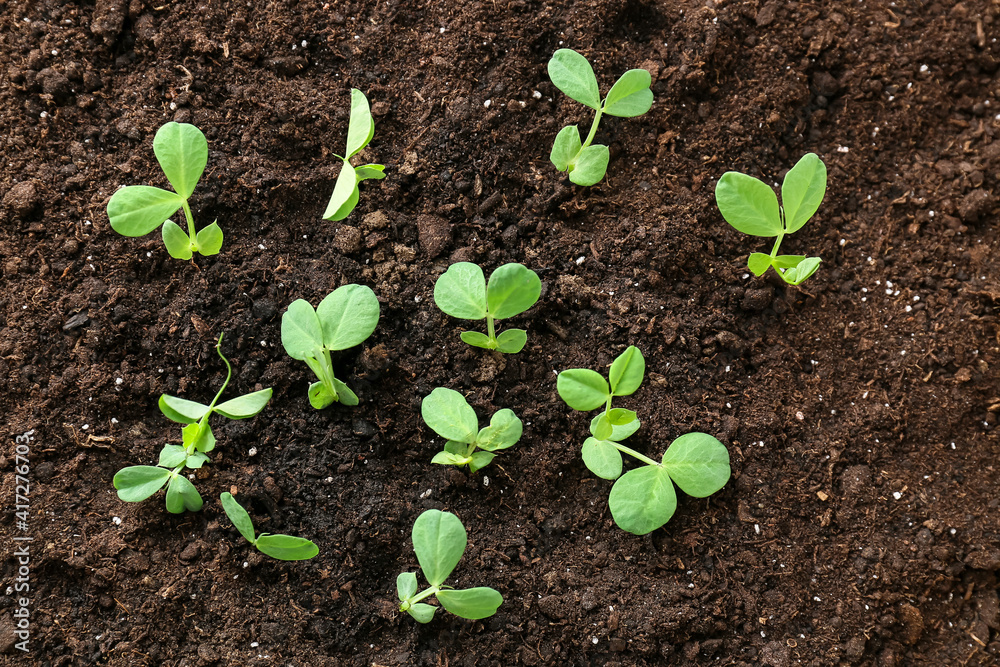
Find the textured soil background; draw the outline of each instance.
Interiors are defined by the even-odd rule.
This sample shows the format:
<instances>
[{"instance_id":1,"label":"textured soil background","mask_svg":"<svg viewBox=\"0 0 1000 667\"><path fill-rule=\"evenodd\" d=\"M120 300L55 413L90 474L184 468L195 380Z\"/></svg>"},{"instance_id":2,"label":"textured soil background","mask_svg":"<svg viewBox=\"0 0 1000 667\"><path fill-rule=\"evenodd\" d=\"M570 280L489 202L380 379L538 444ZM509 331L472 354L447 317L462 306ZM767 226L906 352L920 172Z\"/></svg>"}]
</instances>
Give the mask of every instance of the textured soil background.
<instances>
[{"instance_id":1,"label":"textured soil background","mask_svg":"<svg viewBox=\"0 0 1000 667\"><path fill-rule=\"evenodd\" d=\"M701 2L620 0L424 2L13 0L0 9L0 268L4 589L14 580L14 438L31 430L32 654L13 650L11 592L0 598L0 655L5 664L62 665L880 665L998 665L1000 344L996 189L1000 175L1000 9L994 2ZM720 437L732 453L732 482L708 501L682 497L672 522L645 538L617 530L606 507L611 484L588 473L578 454L590 417L570 411L555 395L555 371L572 367L603 368L630 343L644 350L650 371L642 389L620 405L638 410L644 426L633 446L655 457L677 435L698 429ZM110 480L122 466L154 463L162 444L181 435L155 408L161 392L208 401L225 375L212 346L221 331L236 373L228 395L274 386L271 405L252 421L214 421L219 446L196 482L207 502L201 513L169 516L161 496L133 506L118 501ZM713 203L714 180L732 168L776 182L808 150L827 161L830 186L818 216L783 248L824 257L820 271L800 289L748 275L744 259L770 242L742 237L724 223ZM150 149L155 129L168 120L196 123L210 139L209 167L192 201L199 228L217 218L227 237L221 255L185 263L169 259L157 234L128 240L109 229L105 202L121 184L167 185ZM588 55L605 89L630 66L652 71L655 107L639 119L605 118L597 139L612 148L608 180L588 190L572 186L547 163L550 142L563 124L591 119L550 85L544 64L560 46ZM306 401L309 372L280 347L280 313L297 297L314 302L347 281L372 285L384 308L374 337L335 358L335 368L363 400L361 406L314 411ZM438 312L431 297L435 277L456 260L525 263L544 280L541 303L513 323L530 330L525 352L500 359L458 341L463 324ZM494 586L506 599L496 616L478 623L440 614L426 627L395 611L394 577L417 566L408 535L414 518L431 506L455 511L471 539L454 584ZM478 476L429 463L438 446L417 416L421 398L438 385L461 390L481 415L512 407L526 422L525 438ZM386 164L387 180L363 184L360 207L343 223L321 222L345 139L351 86L371 99L377 131L363 158ZM309 536L322 550L311 562L285 564L253 553L224 516L216 499L234 489L262 530Z\"/></svg>"}]
</instances>

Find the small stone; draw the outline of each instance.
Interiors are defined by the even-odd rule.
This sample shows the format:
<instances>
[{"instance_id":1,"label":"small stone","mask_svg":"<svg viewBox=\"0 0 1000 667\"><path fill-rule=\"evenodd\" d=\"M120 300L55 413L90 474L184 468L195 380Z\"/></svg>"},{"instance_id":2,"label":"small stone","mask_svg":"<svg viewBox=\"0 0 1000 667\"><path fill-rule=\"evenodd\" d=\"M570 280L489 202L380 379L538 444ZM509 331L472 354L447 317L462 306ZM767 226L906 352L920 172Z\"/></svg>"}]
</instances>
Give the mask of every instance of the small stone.
<instances>
[{"instance_id":1,"label":"small stone","mask_svg":"<svg viewBox=\"0 0 1000 667\"><path fill-rule=\"evenodd\" d=\"M24 181L14 185L6 194L3 199L3 204L7 207L11 209L14 214L22 218L33 212L41 204L41 198L36 181Z\"/></svg>"},{"instance_id":2,"label":"small stone","mask_svg":"<svg viewBox=\"0 0 1000 667\"><path fill-rule=\"evenodd\" d=\"M335 248L344 255L349 255L357 252L361 249L362 237L361 231L357 228L343 223L338 230L333 243Z\"/></svg>"},{"instance_id":3,"label":"small stone","mask_svg":"<svg viewBox=\"0 0 1000 667\"><path fill-rule=\"evenodd\" d=\"M200 547L197 543L193 542L187 545L182 551L179 558L182 562L189 563L194 561L200 556Z\"/></svg>"}]
</instances>

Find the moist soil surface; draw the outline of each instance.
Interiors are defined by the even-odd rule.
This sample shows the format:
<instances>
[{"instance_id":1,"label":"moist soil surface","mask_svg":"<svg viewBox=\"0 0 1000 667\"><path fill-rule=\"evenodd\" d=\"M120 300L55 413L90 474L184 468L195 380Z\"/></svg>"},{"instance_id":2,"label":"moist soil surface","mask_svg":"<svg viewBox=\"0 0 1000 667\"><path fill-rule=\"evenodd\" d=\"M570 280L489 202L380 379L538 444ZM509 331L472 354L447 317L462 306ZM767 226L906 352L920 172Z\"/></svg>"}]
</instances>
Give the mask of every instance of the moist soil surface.
<instances>
[{"instance_id":1,"label":"moist soil surface","mask_svg":"<svg viewBox=\"0 0 1000 667\"><path fill-rule=\"evenodd\" d=\"M4 587L18 575L13 536L30 536L30 640L27 655L15 648L13 588L0 599L0 650L5 664L62 665L880 665L996 665L1000 659L998 439L1000 349L997 196L1000 173L1000 8L993 2L701 2L620 0L424 2L13 0L0 11L0 270ZM556 371L577 367L603 370L630 343L641 348L649 363L643 388L615 404L636 410L644 423L631 446L655 458L679 435L700 430L718 437L732 453L732 480L708 500L683 495L669 524L642 538L616 528L606 504L611 483L591 475L579 456L591 416L568 409L555 392ZM158 235L126 239L110 229L105 207L115 189L132 183L168 187L150 148L155 130L169 120L195 123L209 138L209 163L191 203L199 229L217 218L226 236L221 254L185 262L169 258ZM823 257L819 271L800 288L748 273L746 255L770 249L770 240L742 236L723 221L713 199L715 182L732 169L775 183L807 151L819 154L829 168L829 189L817 216L782 251ZM180 429L156 409L161 392L208 403L226 375L213 346L221 333L235 372L227 397L273 386L272 403L253 420L212 422L219 445L194 481L207 502L199 513L168 514L161 494L137 505L119 501L110 480L125 465L154 464L163 443L180 441ZM590 189L574 186L547 161L552 139L564 124L590 125L591 113L553 88L544 66L560 46L588 55L604 90L629 67L651 71L655 106L639 119L604 118L596 138L612 151L607 179ZM310 408L306 394L311 372L281 349L280 314L297 297L314 303L346 282L370 285L382 304L381 322L368 342L334 356L335 370L362 399L359 407ZM434 280L454 261L526 264L543 279L540 304L503 325L528 329L525 351L509 357L466 346L458 333L473 326L442 314L432 302ZM418 569L409 535L414 519L428 507L454 511L469 531L469 546L450 584L495 587L506 600L492 618L470 622L441 612L426 626L397 611L395 576ZM438 385L462 391L481 418L509 407L526 423L522 441L477 475L429 463L442 444L419 418L420 400ZM321 221L345 141L352 86L370 98L377 130L362 159L386 164L387 179L362 183L360 206L343 223ZM308 536L321 548L314 560L290 564L262 557L243 540L218 505L222 491L234 492L262 531ZM24 435L30 451L28 527L16 525L15 438Z\"/></svg>"}]
</instances>

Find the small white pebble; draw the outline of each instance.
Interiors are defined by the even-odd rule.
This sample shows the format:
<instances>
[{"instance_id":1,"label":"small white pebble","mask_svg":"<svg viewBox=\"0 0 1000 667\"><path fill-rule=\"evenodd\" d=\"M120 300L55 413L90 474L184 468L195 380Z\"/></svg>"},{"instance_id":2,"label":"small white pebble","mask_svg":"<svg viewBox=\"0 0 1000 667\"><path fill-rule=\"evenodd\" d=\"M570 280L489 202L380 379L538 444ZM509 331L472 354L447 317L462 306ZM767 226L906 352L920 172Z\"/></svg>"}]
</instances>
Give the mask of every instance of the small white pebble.
<instances>
[{"instance_id":1,"label":"small white pebble","mask_svg":"<svg viewBox=\"0 0 1000 667\"><path fill-rule=\"evenodd\" d=\"M818 596L814 596L813 599L813 601L817 602L821 602L821 598Z\"/></svg>"},{"instance_id":2,"label":"small white pebble","mask_svg":"<svg viewBox=\"0 0 1000 667\"><path fill-rule=\"evenodd\" d=\"M112 518L112 522L116 525L120 525L122 524L122 520L119 516L115 516Z\"/></svg>"},{"instance_id":3,"label":"small white pebble","mask_svg":"<svg viewBox=\"0 0 1000 667\"><path fill-rule=\"evenodd\" d=\"M83 430L88 430L89 428L89 424L85 424L81 427L82 429Z\"/></svg>"},{"instance_id":4,"label":"small white pebble","mask_svg":"<svg viewBox=\"0 0 1000 667\"><path fill-rule=\"evenodd\" d=\"M532 92L532 97L537 100L542 98L542 93L536 90Z\"/></svg>"},{"instance_id":5,"label":"small white pebble","mask_svg":"<svg viewBox=\"0 0 1000 667\"><path fill-rule=\"evenodd\" d=\"M485 108L489 108L491 105L491 99L486 99L483 104Z\"/></svg>"},{"instance_id":6,"label":"small white pebble","mask_svg":"<svg viewBox=\"0 0 1000 667\"><path fill-rule=\"evenodd\" d=\"M585 256L580 256L575 261L575 262L578 266L583 264L585 260Z\"/></svg>"},{"instance_id":7,"label":"small white pebble","mask_svg":"<svg viewBox=\"0 0 1000 667\"><path fill-rule=\"evenodd\" d=\"M850 147L842 146L838 146L837 151L837 152L842 153L848 153L850 149L848 148Z\"/></svg>"},{"instance_id":8,"label":"small white pebble","mask_svg":"<svg viewBox=\"0 0 1000 667\"><path fill-rule=\"evenodd\" d=\"M259 244L258 247L261 250L266 250L265 246L263 244Z\"/></svg>"},{"instance_id":9,"label":"small white pebble","mask_svg":"<svg viewBox=\"0 0 1000 667\"><path fill-rule=\"evenodd\" d=\"M803 413L801 411L797 411L795 414L796 419L800 421L803 421L805 417Z\"/></svg>"},{"instance_id":10,"label":"small white pebble","mask_svg":"<svg viewBox=\"0 0 1000 667\"><path fill-rule=\"evenodd\" d=\"M895 500L900 500L902 496L902 494L898 491L893 493L893 496Z\"/></svg>"},{"instance_id":11,"label":"small white pebble","mask_svg":"<svg viewBox=\"0 0 1000 667\"><path fill-rule=\"evenodd\" d=\"M490 479L486 476L484 476L483 479L483 485L486 487L488 487L490 483Z\"/></svg>"},{"instance_id":12,"label":"small white pebble","mask_svg":"<svg viewBox=\"0 0 1000 667\"><path fill-rule=\"evenodd\" d=\"M927 65L925 64L924 64L920 66L920 70L918 70L922 73L926 73L929 69Z\"/></svg>"},{"instance_id":13,"label":"small white pebble","mask_svg":"<svg viewBox=\"0 0 1000 667\"><path fill-rule=\"evenodd\" d=\"M118 424L119 422L116 418L112 418L111 421L112 424Z\"/></svg>"},{"instance_id":14,"label":"small white pebble","mask_svg":"<svg viewBox=\"0 0 1000 667\"><path fill-rule=\"evenodd\" d=\"M598 638L596 637L592 637L591 640L594 645L598 644L599 642Z\"/></svg>"},{"instance_id":15,"label":"small white pebble","mask_svg":"<svg viewBox=\"0 0 1000 667\"><path fill-rule=\"evenodd\" d=\"M245 569L249 567L249 563L246 561L244 561L242 567Z\"/></svg>"},{"instance_id":16,"label":"small white pebble","mask_svg":"<svg viewBox=\"0 0 1000 667\"><path fill-rule=\"evenodd\" d=\"M255 456L258 452L257 448L255 447L251 447L248 451L249 456Z\"/></svg>"},{"instance_id":17,"label":"small white pebble","mask_svg":"<svg viewBox=\"0 0 1000 667\"><path fill-rule=\"evenodd\" d=\"M255 648L259 646L259 643L257 642L251 642L251 648Z\"/></svg>"}]
</instances>

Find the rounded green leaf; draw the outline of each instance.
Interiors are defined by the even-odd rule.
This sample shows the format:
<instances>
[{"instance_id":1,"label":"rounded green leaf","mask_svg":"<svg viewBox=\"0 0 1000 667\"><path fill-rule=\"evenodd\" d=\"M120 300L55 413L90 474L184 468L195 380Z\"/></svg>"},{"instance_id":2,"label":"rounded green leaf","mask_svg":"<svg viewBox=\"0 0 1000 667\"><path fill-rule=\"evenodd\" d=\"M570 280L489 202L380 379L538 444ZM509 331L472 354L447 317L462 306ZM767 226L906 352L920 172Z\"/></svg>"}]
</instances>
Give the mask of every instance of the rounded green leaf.
<instances>
[{"instance_id":1,"label":"rounded green leaf","mask_svg":"<svg viewBox=\"0 0 1000 667\"><path fill-rule=\"evenodd\" d=\"M664 525L672 516L676 508L676 494L670 477L664 467L645 465L624 474L614 485L609 495L609 506L616 524L625 531L638 535L644 535Z\"/></svg>"},{"instance_id":2,"label":"rounded green leaf","mask_svg":"<svg viewBox=\"0 0 1000 667\"><path fill-rule=\"evenodd\" d=\"M218 405L214 408L214 412L218 413L230 419L238 420L255 416L266 406L272 396L273 390L269 388L267 389L251 393L230 400Z\"/></svg>"},{"instance_id":3,"label":"rounded green leaf","mask_svg":"<svg viewBox=\"0 0 1000 667\"><path fill-rule=\"evenodd\" d=\"M640 420L636 419L624 425L616 425L612 424L612 434L608 437L598 439L605 439L619 442L629 437L633 434L640 428L641 424ZM590 432L597 438L596 431L601 418L605 416L603 412L593 418L590 427Z\"/></svg>"},{"instance_id":4,"label":"rounded green leaf","mask_svg":"<svg viewBox=\"0 0 1000 667\"><path fill-rule=\"evenodd\" d=\"M437 607L424 603L415 603L410 605L406 611L417 621L425 624L431 621L437 609Z\"/></svg>"},{"instance_id":5,"label":"rounded green leaf","mask_svg":"<svg viewBox=\"0 0 1000 667\"><path fill-rule=\"evenodd\" d=\"M308 398L311 406L317 409L324 409L333 403L338 401L338 396L331 393L330 388L320 381L310 384L308 391Z\"/></svg>"},{"instance_id":6,"label":"rounded green leaf","mask_svg":"<svg viewBox=\"0 0 1000 667\"><path fill-rule=\"evenodd\" d=\"M308 302L302 299L298 299L290 304L282 317L281 326L281 340L286 353L294 359L303 360L309 357L316 357L321 354L324 346L323 328L315 310Z\"/></svg>"},{"instance_id":7,"label":"rounded green leaf","mask_svg":"<svg viewBox=\"0 0 1000 667\"><path fill-rule=\"evenodd\" d=\"M462 455L458 455L447 451L438 452L432 459L431 463L442 465L464 466L470 463L471 457Z\"/></svg>"},{"instance_id":8,"label":"rounded green leaf","mask_svg":"<svg viewBox=\"0 0 1000 667\"><path fill-rule=\"evenodd\" d=\"M225 492L220 495L220 501L226 514L243 537L249 542L253 544L255 540L255 532L252 521L249 515L246 511L235 499L229 492Z\"/></svg>"},{"instance_id":9,"label":"rounded green leaf","mask_svg":"<svg viewBox=\"0 0 1000 667\"><path fill-rule=\"evenodd\" d=\"M563 127L555 138L550 154L550 160L558 171L565 172L573 165L581 149L582 144L577 125Z\"/></svg>"},{"instance_id":10,"label":"rounded green leaf","mask_svg":"<svg viewBox=\"0 0 1000 667\"><path fill-rule=\"evenodd\" d=\"M497 349L501 352L507 354L514 354L519 352L524 348L527 339L525 330L519 329L509 329L504 331L497 336Z\"/></svg>"},{"instance_id":11,"label":"rounded green leaf","mask_svg":"<svg viewBox=\"0 0 1000 667\"><path fill-rule=\"evenodd\" d=\"M608 417L607 413L603 412L592 423L593 436L599 440L605 440L610 438L613 433L613 426Z\"/></svg>"},{"instance_id":12,"label":"rounded green leaf","mask_svg":"<svg viewBox=\"0 0 1000 667\"><path fill-rule=\"evenodd\" d=\"M653 95L650 89L651 81L651 74L646 69L632 69L623 74L612 87L604 101L604 113L614 116L623 117L632 117L639 116L650 110L653 100Z\"/></svg>"},{"instance_id":13,"label":"rounded green leaf","mask_svg":"<svg viewBox=\"0 0 1000 667\"><path fill-rule=\"evenodd\" d=\"M459 392L439 386L423 399L421 405L421 413L424 421L432 430L445 439L466 443L475 442L479 431L478 419L473 409Z\"/></svg>"},{"instance_id":14,"label":"rounded green leaf","mask_svg":"<svg viewBox=\"0 0 1000 667\"><path fill-rule=\"evenodd\" d=\"M359 193L355 171L349 162L345 161L338 176L335 186L327 207L322 217L327 220L336 221L346 218L359 201Z\"/></svg>"},{"instance_id":15,"label":"rounded green leaf","mask_svg":"<svg viewBox=\"0 0 1000 667\"><path fill-rule=\"evenodd\" d=\"M172 476L167 488L165 503L169 513L179 514L186 510L193 511L199 511L203 505L203 500L195 487L185 476L178 474Z\"/></svg>"},{"instance_id":16,"label":"rounded green leaf","mask_svg":"<svg viewBox=\"0 0 1000 667\"><path fill-rule=\"evenodd\" d=\"M519 314L531 308L539 299L541 288L541 282L536 273L520 264L514 263L509 263L499 267L491 274L487 289L487 302L488 312L496 319L505 319Z\"/></svg>"},{"instance_id":17,"label":"rounded green leaf","mask_svg":"<svg viewBox=\"0 0 1000 667\"><path fill-rule=\"evenodd\" d=\"M169 255L175 259L186 260L192 259L193 251L191 239L183 229L171 220L167 220L163 225L161 232L162 239Z\"/></svg>"},{"instance_id":18,"label":"rounded green leaf","mask_svg":"<svg viewBox=\"0 0 1000 667\"><path fill-rule=\"evenodd\" d=\"M397 594L400 601L404 601L411 597L417 592L418 584L416 574L411 572L404 572L397 576Z\"/></svg>"},{"instance_id":19,"label":"rounded green leaf","mask_svg":"<svg viewBox=\"0 0 1000 667\"><path fill-rule=\"evenodd\" d=\"M827 183L827 169L821 159L814 153L807 153L786 174L782 184L782 203L786 233L793 233L802 227L817 211L824 197Z\"/></svg>"},{"instance_id":20,"label":"rounded green leaf","mask_svg":"<svg viewBox=\"0 0 1000 667\"><path fill-rule=\"evenodd\" d=\"M355 393L343 382L334 377L332 380L333 385L337 393L336 401L338 399L344 406L352 407L359 404L359 400Z\"/></svg>"},{"instance_id":21,"label":"rounded green leaf","mask_svg":"<svg viewBox=\"0 0 1000 667\"><path fill-rule=\"evenodd\" d=\"M718 208L726 221L737 230L749 235L764 237L773 237L783 233L777 197L772 189L758 179L738 172L725 172L717 183L715 194Z\"/></svg>"},{"instance_id":22,"label":"rounded green leaf","mask_svg":"<svg viewBox=\"0 0 1000 667\"><path fill-rule=\"evenodd\" d=\"M548 63L547 68L549 76L555 86L569 97L595 110L600 109L600 97L597 79L590 64L584 56L570 49L558 49Z\"/></svg>"},{"instance_id":23,"label":"rounded green leaf","mask_svg":"<svg viewBox=\"0 0 1000 667\"><path fill-rule=\"evenodd\" d=\"M511 409L501 409L491 417L490 426L481 429L476 439L477 446L488 451L495 451L508 448L517 443L523 435L523 424Z\"/></svg>"},{"instance_id":24,"label":"rounded green leaf","mask_svg":"<svg viewBox=\"0 0 1000 667\"><path fill-rule=\"evenodd\" d=\"M150 466L131 466L118 471L113 478L113 485L118 491L117 495L122 500L128 502L139 502L148 498L159 490L171 476L171 471L165 468Z\"/></svg>"},{"instance_id":25,"label":"rounded green leaf","mask_svg":"<svg viewBox=\"0 0 1000 667\"><path fill-rule=\"evenodd\" d=\"M596 475L604 479L612 480L616 479L621 475L623 463L621 453L609 441L592 438L586 438L582 448L582 457L587 468Z\"/></svg>"},{"instance_id":26,"label":"rounded green leaf","mask_svg":"<svg viewBox=\"0 0 1000 667\"><path fill-rule=\"evenodd\" d=\"M205 463L209 461L209 457L201 451L195 451L186 457L185 464L186 468L196 469L201 468Z\"/></svg>"},{"instance_id":27,"label":"rounded green leaf","mask_svg":"<svg viewBox=\"0 0 1000 667\"><path fill-rule=\"evenodd\" d=\"M150 186L129 186L114 192L107 205L107 212L111 226L119 234L130 237L142 236L151 232L162 224L181 207L185 200L178 194Z\"/></svg>"},{"instance_id":28,"label":"rounded green leaf","mask_svg":"<svg viewBox=\"0 0 1000 667\"><path fill-rule=\"evenodd\" d=\"M780 255L775 257L772 263L774 267L783 269L788 268L796 268L802 261L806 259L806 255Z\"/></svg>"},{"instance_id":29,"label":"rounded green leaf","mask_svg":"<svg viewBox=\"0 0 1000 667\"><path fill-rule=\"evenodd\" d=\"M486 282L482 269L478 265L466 262L460 262L451 265L436 281L434 289L434 299L439 309L447 314L460 319L477 320L484 319L487 313Z\"/></svg>"},{"instance_id":30,"label":"rounded green leaf","mask_svg":"<svg viewBox=\"0 0 1000 667\"><path fill-rule=\"evenodd\" d=\"M186 462L187 458L187 454L185 448L181 446L168 444L161 450L157 466L164 468L174 468Z\"/></svg>"},{"instance_id":31,"label":"rounded green leaf","mask_svg":"<svg viewBox=\"0 0 1000 667\"><path fill-rule=\"evenodd\" d=\"M470 472L474 473L489 464L494 459L495 455L494 453L485 451L476 451L470 458L469 462Z\"/></svg>"},{"instance_id":32,"label":"rounded green leaf","mask_svg":"<svg viewBox=\"0 0 1000 667\"><path fill-rule=\"evenodd\" d=\"M465 331L460 334L461 340L472 346L488 349L496 349L497 345L486 335L482 333L473 331Z\"/></svg>"},{"instance_id":33,"label":"rounded green leaf","mask_svg":"<svg viewBox=\"0 0 1000 667\"><path fill-rule=\"evenodd\" d=\"M190 197L207 165L208 153L207 141L203 133L194 125L183 123L169 122L158 129L153 142L153 150L162 169L175 191L186 200Z\"/></svg>"},{"instance_id":34,"label":"rounded green leaf","mask_svg":"<svg viewBox=\"0 0 1000 667\"><path fill-rule=\"evenodd\" d=\"M204 452L212 451L216 443L216 439L210 425L206 423L203 428L197 423L193 423L186 426L182 430L184 446L192 446L199 451Z\"/></svg>"},{"instance_id":35,"label":"rounded green leaf","mask_svg":"<svg viewBox=\"0 0 1000 667\"><path fill-rule=\"evenodd\" d=\"M637 414L633 411L621 408L615 408L608 412L608 421L613 426L626 426L637 420Z\"/></svg>"},{"instance_id":36,"label":"rounded green leaf","mask_svg":"<svg viewBox=\"0 0 1000 667\"><path fill-rule=\"evenodd\" d=\"M368 100L360 90L351 89L351 110L348 131L346 156L348 159L362 150L372 139L374 132L374 124L371 114Z\"/></svg>"},{"instance_id":37,"label":"rounded green leaf","mask_svg":"<svg viewBox=\"0 0 1000 667\"><path fill-rule=\"evenodd\" d=\"M162 413L169 419L175 422L185 424L190 424L198 421L209 411L209 406L196 402L164 394L159 397L158 406Z\"/></svg>"},{"instance_id":38,"label":"rounded green leaf","mask_svg":"<svg viewBox=\"0 0 1000 667\"><path fill-rule=\"evenodd\" d=\"M376 164L367 164L355 168L356 179L359 185L362 181L372 179L377 180L381 180L385 178L384 165Z\"/></svg>"},{"instance_id":39,"label":"rounded green leaf","mask_svg":"<svg viewBox=\"0 0 1000 667\"><path fill-rule=\"evenodd\" d=\"M262 534L255 542L256 548L262 553L278 560L289 561L307 560L317 555L319 550L316 544L305 538L280 534Z\"/></svg>"},{"instance_id":40,"label":"rounded green leaf","mask_svg":"<svg viewBox=\"0 0 1000 667\"><path fill-rule=\"evenodd\" d=\"M432 509L422 513L413 524L412 537L416 555L426 580L433 586L440 586L452 572L465 551L467 540L466 532L459 518L451 513Z\"/></svg>"},{"instance_id":41,"label":"rounded green leaf","mask_svg":"<svg viewBox=\"0 0 1000 667\"><path fill-rule=\"evenodd\" d=\"M674 440L663 455L662 466L677 485L687 494L696 497L707 497L722 488L730 478L731 473L729 452L721 442L712 436L704 433L695 432L683 435Z\"/></svg>"},{"instance_id":42,"label":"rounded green leaf","mask_svg":"<svg viewBox=\"0 0 1000 667\"><path fill-rule=\"evenodd\" d=\"M380 305L372 289L366 286L354 284L349 284L339 287L322 300L316 310L316 314L322 326L324 346L330 350L343 350L359 344L371 336L377 326L380 314Z\"/></svg>"},{"instance_id":43,"label":"rounded green leaf","mask_svg":"<svg viewBox=\"0 0 1000 667\"><path fill-rule=\"evenodd\" d=\"M582 186L591 186L601 181L605 175L610 156L608 146L594 144L582 150L577 158L575 167L569 173L570 182Z\"/></svg>"},{"instance_id":44,"label":"rounded green leaf","mask_svg":"<svg viewBox=\"0 0 1000 667\"><path fill-rule=\"evenodd\" d=\"M610 395L607 381L598 373L589 369L570 369L559 373L557 380L557 391L559 395L571 408L581 411L589 411L605 404Z\"/></svg>"},{"instance_id":45,"label":"rounded green leaf","mask_svg":"<svg viewBox=\"0 0 1000 667\"><path fill-rule=\"evenodd\" d=\"M763 275L772 264L772 260L770 255L757 252L753 252L748 259L748 267L753 274L757 276Z\"/></svg>"},{"instance_id":46,"label":"rounded green leaf","mask_svg":"<svg viewBox=\"0 0 1000 667\"><path fill-rule=\"evenodd\" d=\"M470 589L458 590L445 589L437 592L436 597L444 609L457 616L471 620L483 619L493 615L504 600L500 593L491 588L485 587L479 587Z\"/></svg>"},{"instance_id":47,"label":"rounded green leaf","mask_svg":"<svg viewBox=\"0 0 1000 667\"><path fill-rule=\"evenodd\" d=\"M224 236L222 230L214 221L213 223L199 231L196 235L197 252L204 256L211 256L219 253L223 244Z\"/></svg>"},{"instance_id":48,"label":"rounded green leaf","mask_svg":"<svg viewBox=\"0 0 1000 667\"><path fill-rule=\"evenodd\" d=\"M624 352L615 359L611 366L609 374L610 385L612 394L616 396L627 396L635 392L641 385L645 370L645 360L640 350L634 346L629 346Z\"/></svg>"},{"instance_id":49,"label":"rounded green leaf","mask_svg":"<svg viewBox=\"0 0 1000 667\"><path fill-rule=\"evenodd\" d=\"M821 259L817 257L807 257L800 262L795 268L789 269L781 274L783 279L787 282L794 285L799 285L814 274L819 267Z\"/></svg>"}]
</instances>

